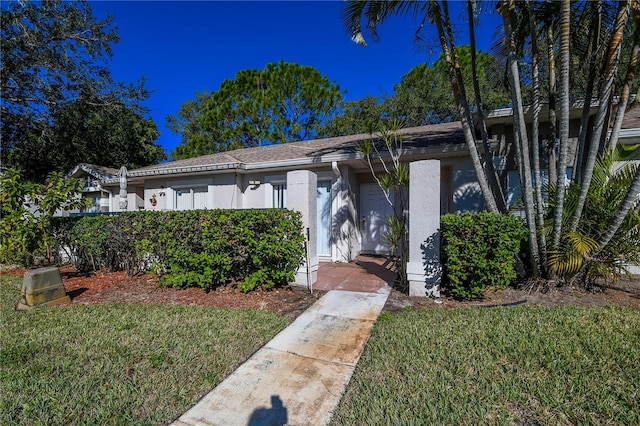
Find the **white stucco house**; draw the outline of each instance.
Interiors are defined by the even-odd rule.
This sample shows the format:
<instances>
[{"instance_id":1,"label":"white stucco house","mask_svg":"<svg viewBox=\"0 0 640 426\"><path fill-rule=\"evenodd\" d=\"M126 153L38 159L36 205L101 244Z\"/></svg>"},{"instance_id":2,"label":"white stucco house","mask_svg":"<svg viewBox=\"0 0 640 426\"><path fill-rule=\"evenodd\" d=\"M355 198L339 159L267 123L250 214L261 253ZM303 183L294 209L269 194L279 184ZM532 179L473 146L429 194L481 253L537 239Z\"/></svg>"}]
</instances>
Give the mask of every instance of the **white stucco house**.
<instances>
[{"instance_id":1,"label":"white stucco house","mask_svg":"<svg viewBox=\"0 0 640 426\"><path fill-rule=\"evenodd\" d=\"M357 144L370 135L349 136L243 149L155 165L128 171L127 186L127 210L161 210L267 208L289 207L291 200L287 183L287 172L307 169L317 175L317 251L322 260L349 261L358 253L387 253L381 230L391 208L372 176L368 166L357 149ZM438 159L441 163L441 196L431 201L439 205L441 213L482 209L483 203L459 123L449 123L438 125L401 129L405 152L401 160L408 162L426 159ZM79 165L69 176L90 180L88 195L101 198L93 203L95 211L119 212L119 180L115 169L96 168L90 165Z\"/></svg>"},{"instance_id":2,"label":"white stucco house","mask_svg":"<svg viewBox=\"0 0 640 426\"><path fill-rule=\"evenodd\" d=\"M376 183L365 160L357 148L358 143L372 137L367 134L347 136L241 149L129 170L127 176L127 210L163 210L272 208L287 207L303 211L305 226L310 228L313 257L310 267L317 268L317 261L346 262L360 253L386 254L389 250L383 238L386 218L393 209ZM403 141L402 162L414 163L410 192L410 238L418 231L425 235L414 238L416 247L411 258L422 258L419 247L431 232L437 232L440 214L483 209L483 201L459 122L401 129L399 132ZM519 183L514 154L511 108L491 112L487 120L491 149L496 157L496 165L511 203L515 202L519 193ZM118 170L83 164L76 167L69 175L85 179L87 196L93 197L93 211L120 212L120 184ZM620 144L640 144L640 108L628 113ZM572 116L570 157L574 156L581 112L577 108ZM424 275L424 264L415 267ZM545 140L544 129L540 138Z\"/></svg>"}]
</instances>

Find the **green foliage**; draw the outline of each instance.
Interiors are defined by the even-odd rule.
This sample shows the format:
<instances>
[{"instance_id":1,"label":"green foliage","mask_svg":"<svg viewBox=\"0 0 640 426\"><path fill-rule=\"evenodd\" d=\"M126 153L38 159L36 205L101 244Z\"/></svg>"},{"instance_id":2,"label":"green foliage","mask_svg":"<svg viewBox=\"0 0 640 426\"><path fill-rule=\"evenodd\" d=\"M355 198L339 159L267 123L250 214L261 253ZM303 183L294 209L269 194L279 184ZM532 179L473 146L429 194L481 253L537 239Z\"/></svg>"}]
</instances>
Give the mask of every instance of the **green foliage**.
<instances>
[{"instance_id":1,"label":"green foliage","mask_svg":"<svg viewBox=\"0 0 640 426\"><path fill-rule=\"evenodd\" d=\"M339 86L331 82L313 67L281 62L267 64L264 70L246 69L237 73L234 80L225 80L217 91L210 94L196 94L196 99L183 104L176 117L169 117L169 128L182 135L182 141L171 155L175 159L188 158L232 149L305 140L316 136L323 122L334 114L341 97Z\"/></svg>"},{"instance_id":2,"label":"green foliage","mask_svg":"<svg viewBox=\"0 0 640 426\"><path fill-rule=\"evenodd\" d=\"M441 216L441 234L443 274L443 281L455 297L469 299L478 297L488 288L502 289L511 284L516 277L516 262L522 243L526 240L528 233L521 220L513 216L507 216L490 213L464 213L462 214L449 214Z\"/></svg>"},{"instance_id":3,"label":"green foliage","mask_svg":"<svg viewBox=\"0 0 640 426\"><path fill-rule=\"evenodd\" d=\"M159 136L155 123L143 117L147 110L137 103L148 98L149 92L144 87L144 81L128 84L113 81L107 67L112 53L111 47L118 39L112 16L101 20L95 19L90 2L53 0L41 2L6 2L1 11L1 42L2 71L0 75L2 98L1 115L1 159L3 164L20 169L27 179L42 182L50 171L67 172L80 162L116 167L154 164L165 157L164 149L152 143Z\"/></svg>"},{"instance_id":4,"label":"green foliage","mask_svg":"<svg viewBox=\"0 0 640 426\"><path fill-rule=\"evenodd\" d=\"M333 137L360 134L371 134L387 121L386 118L385 107L379 102L377 97L370 95L358 100L345 102L338 109L338 113L325 122L318 133L318 137Z\"/></svg>"},{"instance_id":5,"label":"green foliage","mask_svg":"<svg viewBox=\"0 0 640 426\"><path fill-rule=\"evenodd\" d=\"M0 201L1 205L0 230L0 263L16 263L26 265L31 265L39 258L44 258L49 263L52 259L52 248L55 244L54 236L51 231L53 216L57 211L76 209L86 206L86 200L81 198L82 182L76 179L65 179L61 173L53 172L49 174L45 184L34 184L25 181L19 170L10 169L0 173Z\"/></svg>"},{"instance_id":6,"label":"green foliage","mask_svg":"<svg viewBox=\"0 0 640 426\"><path fill-rule=\"evenodd\" d=\"M454 121L459 119L456 104L443 55L430 68L428 64L421 64L415 67L402 77L400 82L394 86L394 95L385 99L383 109L390 115L404 121L407 126L419 126ZM483 108L487 111L506 105L510 103L509 91L502 82L498 60L486 52L477 51L478 80L483 98ZM476 104L472 86L471 50L467 44L457 49L462 74L467 92L467 99L470 106Z\"/></svg>"},{"instance_id":7,"label":"green foliage","mask_svg":"<svg viewBox=\"0 0 640 426\"><path fill-rule=\"evenodd\" d=\"M637 200L634 208L630 209L622 224L608 245L602 250L598 243L619 210L626 195L627 190L634 178L638 165L631 162L619 163L620 156L625 154L624 149L619 151L607 152L599 158L594 169L593 180L588 192L583 215L575 232L567 231L571 219L575 211L580 187L574 184L570 185L565 196L565 208L563 212L563 231L558 248L548 251L548 266L550 270L565 280L576 278L589 285L599 278L615 282L626 269L629 264L640 264L640 213L637 208L639 204ZM551 217L549 216L546 223L545 232L549 235L551 231ZM550 212L555 205L554 200L550 200ZM584 273L578 274L582 269Z\"/></svg>"},{"instance_id":8,"label":"green foliage","mask_svg":"<svg viewBox=\"0 0 640 426\"><path fill-rule=\"evenodd\" d=\"M244 292L259 288L267 289L276 286L284 285L293 280L294 274L304 255L304 241L299 213L278 209L248 210L208 210L157 212L128 212L115 216L97 216L77 218L60 218L55 225L60 235L59 242L61 246L67 246L74 266L79 270L96 270L102 268L125 270L130 274L152 271L161 275L161 282L167 286L180 287L197 286L209 290L223 285L234 284Z\"/></svg>"}]
</instances>

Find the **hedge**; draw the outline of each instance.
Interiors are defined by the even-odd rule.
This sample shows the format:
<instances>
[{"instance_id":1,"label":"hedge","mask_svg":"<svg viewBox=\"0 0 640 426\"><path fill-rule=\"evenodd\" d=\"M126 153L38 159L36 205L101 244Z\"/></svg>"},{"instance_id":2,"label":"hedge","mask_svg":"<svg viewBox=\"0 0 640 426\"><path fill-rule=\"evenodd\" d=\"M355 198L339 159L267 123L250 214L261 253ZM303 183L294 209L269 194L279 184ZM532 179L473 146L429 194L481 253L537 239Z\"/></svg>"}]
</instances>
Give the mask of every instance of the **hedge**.
<instances>
[{"instance_id":1,"label":"hedge","mask_svg":"<svg viewBox=\"0 0 640 426\"><path fill-rule=\"evenodd\" d=\"M487 288L503 289L514 281L517 276L516 271L517 256L520 252L522 245L526 241L528 234L521 219L517 217L490 213L464 213L460 214L449 214L441 216L441 238L443 273L443 283L456 298L469 299L479 297Z\"/></svg>"},{"instance_id":2,"label":"hedge","mask_svg":"<svg viewBox=\"0 0 640 426\"><path fill-rule=\"evenodd\" d=\"M217 210L154 212L126 212L116 216L91 216L64 218L57 218L54 224L54 233L59 244L59 249L67 252L75 268L79 271L97 270L103 268L114 270L125 270L131 275L150 271L159 274L161 283L176 287L198 286L208 290L224 285L235 285L244 292L257 288L268 288L293 282L295 271L300 265L304 256L304 239L300 214L289 210L275 209Z\"/></svg>"}]
</instances>

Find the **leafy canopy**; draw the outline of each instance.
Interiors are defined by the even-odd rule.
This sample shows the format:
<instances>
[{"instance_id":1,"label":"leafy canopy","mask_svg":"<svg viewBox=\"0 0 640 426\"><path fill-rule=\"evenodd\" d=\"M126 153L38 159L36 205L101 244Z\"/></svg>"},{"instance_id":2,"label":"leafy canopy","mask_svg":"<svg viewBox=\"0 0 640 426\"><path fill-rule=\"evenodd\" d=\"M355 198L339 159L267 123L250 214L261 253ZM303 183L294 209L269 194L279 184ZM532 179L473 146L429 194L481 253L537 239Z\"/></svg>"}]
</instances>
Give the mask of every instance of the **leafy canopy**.
<instances>
[{"instance_id":1,"label":"leafy canopy","mask_svg":"<svg viewBox=\"0 0 640 426\"><path fill-rule=\"evenodd\" d=\"M306 140L317 136L322 123L336 113L336 108L341 99L340 86L331 82L314 67L282 62L267 64L263 70L247 69L237 73L234 80L225 80L217 92L196 94L196 99L187 101L175 116L168 117L169 128L183 137L173 154L176 159L186 158L239 148Z\"/></svg>"},{"instance_id":2,"label":"leafy canopy","mask_svg":"<svg viewBox=\"0 0 640 426\"><path fill-rule=\"evenodd\" d=\"M117 83L111 79L108 64L112 54L111 45L119 41L112 17L96 20L89 2L52 0L43 2L4 2L1 9L1 51L0 78L2 101L0 108L2 163L20 169L26 179L43 181L50 171L66 172L79 162L92 162L107 166L139 166L155 163L165 157L163 149L151 143L159 136L154 122L143 117L147 110L138 104L149 96L143 80L134 84ZM104 135L96 141L96 135Z\"/></svg>"}]
</instances>

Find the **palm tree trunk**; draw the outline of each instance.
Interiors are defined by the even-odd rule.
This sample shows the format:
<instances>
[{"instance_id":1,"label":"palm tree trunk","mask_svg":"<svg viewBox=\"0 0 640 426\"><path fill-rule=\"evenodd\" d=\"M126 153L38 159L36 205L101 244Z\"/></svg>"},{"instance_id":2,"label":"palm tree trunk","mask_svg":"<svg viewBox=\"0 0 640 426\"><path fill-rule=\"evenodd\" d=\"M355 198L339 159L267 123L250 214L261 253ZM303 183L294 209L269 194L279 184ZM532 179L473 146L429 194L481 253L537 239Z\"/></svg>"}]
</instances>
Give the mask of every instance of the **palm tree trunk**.
<instances>
[{"instance_id":1,"label":"palm tree trunk","mask_svg":"<svg viewBox=\"0 0 640 426\"><path fill-rule=\"evenodd\" d=\"M587 139L587 135L589 132L589 122L591 105L596 77L602 71L598 64L596 52L600 42L601 21L602 9L602 2L599 0L597 5L599 13L593 17L592 25L590 29L591 37L591 42L588 57L590 66L585 94L576 153L574 163L572 180L578 184L581 182L583 161L585 146Z\"/></svg>"},{"instance_id":2,"label":"palm tree trunk","mask_svg":"<svg viewBox=\"0 0 640 426\"><path fill-rule=\"evenodd\" d=\"M505 214L508 210L505 195L501 185L496 171L492 153L489 148L488 139L488 135L479 85L476 56L475 30L474 25L474 6L475 0L467 0L467 9L469 24L469 30L471 57L472 77L476 106L485 156L486 171L493 194L498 204L499 210Z\"/></svg>"},{"instance_id":3,"label":"palm tree trunk","mask_svg":"<svg viewBox=\"0 0 640 426\"><path fill-rule=\"evenodd\" d=\"M583 211L591 181L596 160L600 146L600 142L604 129L615 76L617 70L625 25L628 14L628 6L626 1L620 1L618 4L618 11L613 32L610 40L608 52L608 60L605 69L605 80L602 88L600 94L599 104L588 154L582 177L581 191L578 200L576 210L572 219L571 230L574 231L577 227Z\"/></svg>"},{"instance_id":4,"label":"palm tree trunk","mask_svg":"<svg viewBox=\"0 0 640 426\"><path fill-rule=\"evenodd\" d=\"M540 256L536 223L534 208L529 149L520 85L519 69L512 29L511 11L513 7L513 0L502 0L500 4L501 13L503 17L505 36L507 41L508 53L509 78L512 96L514 120L514 137L516 141L516 146L518 161L520 165L520 177L527 224L529 232L529 245L531 253L531 264L533 276L537 277L541 275L540 264Z\"/></svg>"},{"instance_id":5,"label":"palm tree trunk","mask_svg":"<svg viewBox=\"0 0 640 426\"><path fill-rule=\"evenodd\" d=\"M552 20L550 15L546 13L546 20L545 24L547 43L547 56L549 71L549 102L548 106L549 114L549 138L547 150L548 150L548 167L549 183L552 185L556 184L557 180L556 157L556 143L557 131L556 102L557 88L556 81L556 64L554 48L554 36ZM551 0L547 0L547 3L550 4Z\"/></svg>"},{"instance_id":6,"label":"palm tree trunk","mask_svg":"<svg viewBox=\"0 0 640 426\"><path fill-rule=\"evenodd\" d=\"M531 0L527 0L527 8L529 19L531 36L532 66L533 100L532 146L532 154L535 182L536 214L538 231L537 233L541 259L540 265L546 265L546 240L543 232L545 207L542 195L542 179L540 167L540 151L539 128L539 114L541 109L540 96L537 33L537 25Z\"/></svg>"},{"instance_id":7,"label":"palm tree trunk","mask_svg":"<svg viewBox=\"0 0 640 426\"><path fill-rule=\"evenodd\" d=\"M615 149L617 145L620 131L628 103L630 94L630 90L635 78L635 74L640 54L640 2L633 2L632 14L635 25L634 40L631 57L629 61L621 95L618 102L616 115L613 127L607 144L609 149Z\"/></svg>"},{"instance_id":8,"label":"palm tree trunk","mask_svg":"<svg viewBox=\"0 0 640 426\"><path fill-rule=\"evenodd\" d=\"M560 37L560 95L561 99L560 112L560 144L558 164L558 178L556 186L556 197L554 216L552 240L553 247L555 248L559 245L562 229L562 219L564 207L565 186L565 182L567 163L567 149L569 133L569 70L570 60L569 49L570 27L570 0L563 0L561 4Z\"/></svg>"},{"instance_id":9,"label":"palm tree trunk","mask_svg":"<svg viewBox=\"0 0 640 426\"><path fill-rule=\"evenodd\" d=\"M457 75L461 75L459 62L455 61L451 58L455 52L455 45L452 39L448 40L444 30L443 15L439 5L436 0L430 0L431 11L437 27L439 38L447 66L453 93L457 102L458 110L460 115L463 132L470 154L479 185L488 211L495 213L500 213L497 204L489 186L488 182L477 148L475 138L472 127L472 121L469 108L466 99L466 95L462 81ZM445 0L442 4L446 4ZM444 19L447 20L447 15ZM448 25L450 28L450 21Z\"/></svg>"}]
</instances>

